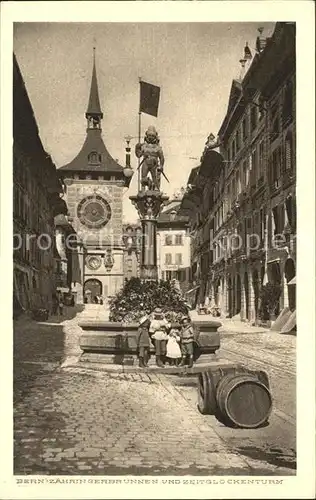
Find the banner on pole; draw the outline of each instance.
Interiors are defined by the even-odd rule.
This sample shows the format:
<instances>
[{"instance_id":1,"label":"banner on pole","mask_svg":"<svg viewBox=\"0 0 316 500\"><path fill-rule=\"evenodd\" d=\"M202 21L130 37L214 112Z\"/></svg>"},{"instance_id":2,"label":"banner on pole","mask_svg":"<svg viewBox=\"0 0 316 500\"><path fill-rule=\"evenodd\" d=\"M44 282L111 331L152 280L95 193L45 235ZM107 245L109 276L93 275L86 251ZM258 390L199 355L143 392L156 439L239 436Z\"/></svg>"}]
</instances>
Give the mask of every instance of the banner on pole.
<instances>
[{"instance_id":1,"label":"banner on pole","mask_svg":"<svg viewBox=\"0 0 316 500\"><path fill-rule=\"evenodd\" d=\"M140 112L141 112L157 117L158 115L158 110L160 94L160 87L151 84L140 80Z\"/></svg>"}]
</instances>

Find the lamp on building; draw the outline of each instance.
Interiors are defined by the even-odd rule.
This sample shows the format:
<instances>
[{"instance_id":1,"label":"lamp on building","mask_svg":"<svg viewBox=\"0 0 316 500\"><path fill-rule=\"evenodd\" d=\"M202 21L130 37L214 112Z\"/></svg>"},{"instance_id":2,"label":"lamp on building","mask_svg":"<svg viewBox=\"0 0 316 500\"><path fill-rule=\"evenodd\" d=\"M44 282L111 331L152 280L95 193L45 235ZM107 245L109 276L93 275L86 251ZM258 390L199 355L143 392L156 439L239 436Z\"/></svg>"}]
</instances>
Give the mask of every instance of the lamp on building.
<instances>
[{"instance_id":1,"label":"lamp on building","mask_svg":"<svg viewBox=\"0 0 316 500\"><path fill-rule=\"evenodd\" d=\"M126 153L125 166L123 170L125 177L130 178L133 176L133 170L131 167L131 151L130 142L132 138L130 135L126 135L125 138L127 144L125 149Z\"/></svg>"}]
</instances>

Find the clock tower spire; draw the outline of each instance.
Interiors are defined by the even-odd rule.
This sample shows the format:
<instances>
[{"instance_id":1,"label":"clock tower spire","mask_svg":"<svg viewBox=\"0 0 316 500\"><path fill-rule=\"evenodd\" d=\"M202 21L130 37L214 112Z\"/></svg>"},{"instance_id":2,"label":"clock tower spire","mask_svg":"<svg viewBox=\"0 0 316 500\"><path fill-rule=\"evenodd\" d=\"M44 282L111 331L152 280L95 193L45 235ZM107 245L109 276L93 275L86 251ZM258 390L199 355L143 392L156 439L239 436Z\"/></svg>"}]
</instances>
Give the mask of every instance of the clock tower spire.
<instances>
[{"instance_id":1,"label":"clock tower spire","mask_svg":"<svg viewBox=\"0 0 316 500\"><path fill-rule=\"evenodd\" d=\"M101 110L99 95L97 77L96 69L95 54L96 49L97 48L93 47L93 66L91 83L89 99L87 111L85 115L87 120L87 130L94 129L101 129L101 121L103 117L103 114Z\"/></svg>"},{"instance_id":2,"label":"clock tower spire","mask_svg":"<svg viewBox=\"0 0 316 500\"><path fill-rule=\"evenodd\" d=\"M122 242L123 214L123 189L129 185L131 178L126 176L123 168L110 154L106 147L102 137L101 122L103 115L100 104L96 65L95 47L93 57L92 74L88 104L85 114L87 121L86 137L80 151L70 162L59 169L60 176L66 186L65 199L70 217L79 242L77 248L72 249L73 266L76 271L76 278L73 283L73 289L76 293L78 303L87 302L94 302L100 295L104 297L115 295L124 283L124 265L123 258L124 248Z\"/></svg>"}]
</instances>

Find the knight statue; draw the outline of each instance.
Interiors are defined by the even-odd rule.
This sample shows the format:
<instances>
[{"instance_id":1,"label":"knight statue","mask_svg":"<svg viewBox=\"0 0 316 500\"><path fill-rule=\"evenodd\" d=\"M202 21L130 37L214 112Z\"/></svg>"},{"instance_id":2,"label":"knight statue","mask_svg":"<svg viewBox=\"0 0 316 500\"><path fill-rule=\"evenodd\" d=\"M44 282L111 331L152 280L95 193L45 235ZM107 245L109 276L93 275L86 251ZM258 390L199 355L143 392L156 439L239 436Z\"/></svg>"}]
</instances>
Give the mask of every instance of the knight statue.
<instances>
[{"instance_id":1,"label":"knight statue","mask_svg":"<svg viewBox=\"0 0 316 500\"><path fill-rule=\"evenodd\" d=\"M144 141L145 142L136 144L135 153L138 158L142 158L141 165L141 183L143 191L146 187L150 190L156 190L160 191L161 173L162 175L164 164L164 156L163 151L159 143L159 136L154 126L149 126L145 134ZM152 178L148 177L149 173Z\"/></svg>"}]
</instances>

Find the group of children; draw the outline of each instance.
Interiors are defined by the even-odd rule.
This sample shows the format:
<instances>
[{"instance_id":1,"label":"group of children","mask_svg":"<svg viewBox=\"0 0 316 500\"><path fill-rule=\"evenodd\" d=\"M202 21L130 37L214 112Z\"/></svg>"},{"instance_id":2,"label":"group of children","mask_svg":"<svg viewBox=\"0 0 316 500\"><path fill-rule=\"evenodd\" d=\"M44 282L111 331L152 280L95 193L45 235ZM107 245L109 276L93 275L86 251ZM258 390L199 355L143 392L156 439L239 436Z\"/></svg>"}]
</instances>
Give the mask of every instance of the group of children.
<instances>
[{"instance_id":1,"label":"group of children","mask_svg":"<svg viewBox=\"0 0 316 500\"><path fill-rule=\"evenodd\" d=\"M183 366L188 362L188 367L193 367L194 341L194 335L189 316L183 316L180 321L180 325L173 326L168 322L160 308L156 308L151 317L147 316L143 316L139 322L138 339L138 354L140 367L147 367L148 362L150 355L150 345L153 344L155 348L156 361L157 367L164 367L166 361L171 365Z\"/></svg>"}]
</instances>

